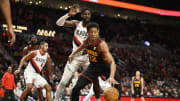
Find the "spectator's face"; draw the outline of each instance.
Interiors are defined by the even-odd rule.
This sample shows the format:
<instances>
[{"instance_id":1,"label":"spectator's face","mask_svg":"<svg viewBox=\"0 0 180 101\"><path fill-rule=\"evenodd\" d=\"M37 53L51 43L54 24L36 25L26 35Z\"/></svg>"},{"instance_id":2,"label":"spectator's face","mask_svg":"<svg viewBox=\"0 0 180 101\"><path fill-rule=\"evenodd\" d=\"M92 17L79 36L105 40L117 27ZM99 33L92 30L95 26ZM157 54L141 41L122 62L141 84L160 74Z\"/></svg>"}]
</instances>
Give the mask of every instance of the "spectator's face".
<instances>
[{"instance_id":1,"label":"spectator's face","mask_svg":"<svg viewBox=\"0 0 180 101\"><path fill-rule=\"evenodd\" d=\"M8 72L11 73L12 73L12 67L8 67Z\"/></svg>"},{"instance_id":2,"label":"spectator's face","mask_svg":"<svg viewBox=\"0 0 180 101\"><path fill-rule=\"evenodd\" d=\"M21 83L19 81L17 84L18 89L19 88L21 88Z\"/></svg>"}]
</instances>

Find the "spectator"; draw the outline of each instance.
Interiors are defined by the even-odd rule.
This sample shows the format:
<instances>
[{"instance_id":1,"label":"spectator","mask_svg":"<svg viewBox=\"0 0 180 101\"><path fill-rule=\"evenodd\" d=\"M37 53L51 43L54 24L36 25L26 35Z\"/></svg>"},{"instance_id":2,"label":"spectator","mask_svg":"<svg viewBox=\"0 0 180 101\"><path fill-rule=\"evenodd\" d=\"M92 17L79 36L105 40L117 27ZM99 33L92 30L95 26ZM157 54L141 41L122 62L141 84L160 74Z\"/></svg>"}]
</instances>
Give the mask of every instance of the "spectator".
<instances>
[{"instance_id":1,"label":"spectator","mask_svg":"<svg viewBox=\"0 0 180 101\"><path fill-rule=\"evenodd\" d=\"M14 79L14 75L12 73L12 67L10 66L9 65L8 70L3 76L2 81L2 85L5 91L5 95L6 101L14 101L14 96L13 89L17 88L16 87Z\"/></svg>"},{"instance_id":2,"label":"spectator","mask_svg":"<svg viewBox=\"0 0 180 101\"><path fill-rule=\"evenodd\" d=\"M17 84L17 88L15 89L14 90L15 97L15 101L20 101L20 97L23 91L22 92L21 83L19 82Z\"/></svg>"}]
</instances>

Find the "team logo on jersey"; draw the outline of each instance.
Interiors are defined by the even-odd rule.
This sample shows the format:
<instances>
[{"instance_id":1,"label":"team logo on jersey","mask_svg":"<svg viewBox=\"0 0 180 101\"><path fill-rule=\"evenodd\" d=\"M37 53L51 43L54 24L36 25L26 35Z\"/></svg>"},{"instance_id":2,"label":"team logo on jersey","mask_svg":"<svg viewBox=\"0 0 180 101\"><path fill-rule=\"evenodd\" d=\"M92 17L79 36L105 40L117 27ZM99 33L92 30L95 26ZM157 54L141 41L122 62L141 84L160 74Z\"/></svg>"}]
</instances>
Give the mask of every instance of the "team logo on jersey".
<instances>
[{"instance_id":1,"label":"team logo on jersey","mask_svg":"<svg viewBox=\"0 0 180 101\"><path fill-rule=\"evenodd\" d=\"M35 60L35 61L40 62L46 63L44 62L46 62L45 59L36 57Z\"/></svg>"},{"instance_id":2,"label":"team logo on jersey","mask_svg":"<svg viewBox=\"0 0 180 101\"><path fill-rule=\"evenodd\" d=\"M76 34L77 32L77 35L83 36L87 36L87 32L85 31L77 30Z\"/></svg>"}]
</instances>

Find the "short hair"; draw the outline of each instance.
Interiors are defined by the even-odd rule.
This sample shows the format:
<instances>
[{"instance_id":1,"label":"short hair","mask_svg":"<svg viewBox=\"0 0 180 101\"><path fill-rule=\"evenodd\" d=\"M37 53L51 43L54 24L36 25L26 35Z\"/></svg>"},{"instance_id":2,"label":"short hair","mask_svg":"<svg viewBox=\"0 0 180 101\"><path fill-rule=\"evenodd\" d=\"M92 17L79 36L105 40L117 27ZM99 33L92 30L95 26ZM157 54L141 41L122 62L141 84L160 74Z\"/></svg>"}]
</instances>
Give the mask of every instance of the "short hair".
<instances>
[{"instance_id":1,"label":"short hair","mask_svg":"<svg viewBox=\"0 0 180 101\"><path fill-rule=\"evenodd\" d=\"M90 11L91 14L91 10L89 8L85 8L81 10L81 14L85 12L86 10Z\"/></svg>"},{"instance_id":2,"label":"short hair","mask_svg":"<svg viewBox=\"0 0 180 101\"><path fill-rule=\"evenodd\" d=\"M40 44L40 46L46 44L44 43L48 43L46 41L42 41Z\"/></svg>"},{"instance_id":3,"label":"short hair","mask_svg":"<svg viewBox=\"0 0 180 101\"><path fill-rule=\"evenodd\" d=\"M36 38L38 37L36 35L32 35L31 39Z\"/></svg>"},{"instance_id":4,"label":"short hair","mask_svg":"<svg viewBox=\"0 0 180 101\"><path fill-rule=\"evenodd\" d=\"M99 31L100 27L99 29L99 24L95 22L91 22L87 24L87 30L89 30L89 29L94 27L98 29Z\"/></svg>"}]
</instances>

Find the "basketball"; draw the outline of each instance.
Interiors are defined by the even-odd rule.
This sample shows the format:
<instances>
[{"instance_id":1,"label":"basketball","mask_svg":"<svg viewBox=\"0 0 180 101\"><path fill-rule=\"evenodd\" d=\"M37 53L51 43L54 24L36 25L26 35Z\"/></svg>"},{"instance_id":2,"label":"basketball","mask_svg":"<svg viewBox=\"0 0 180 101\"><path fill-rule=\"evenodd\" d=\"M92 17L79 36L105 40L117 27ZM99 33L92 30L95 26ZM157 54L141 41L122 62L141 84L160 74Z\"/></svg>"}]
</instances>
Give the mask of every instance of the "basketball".
<instances>
[{"instance_id":1,"label":"basketball","mask_svg":"<svg viewBox=\"0 0 180 101\"><path fill-rule=\"evenodd\" d=\"M104 97L106 100L107 101L117 101L119 97L119 92L116 88L112 87L107 88L104 92Z\"/></svg>"}]
</instances>

